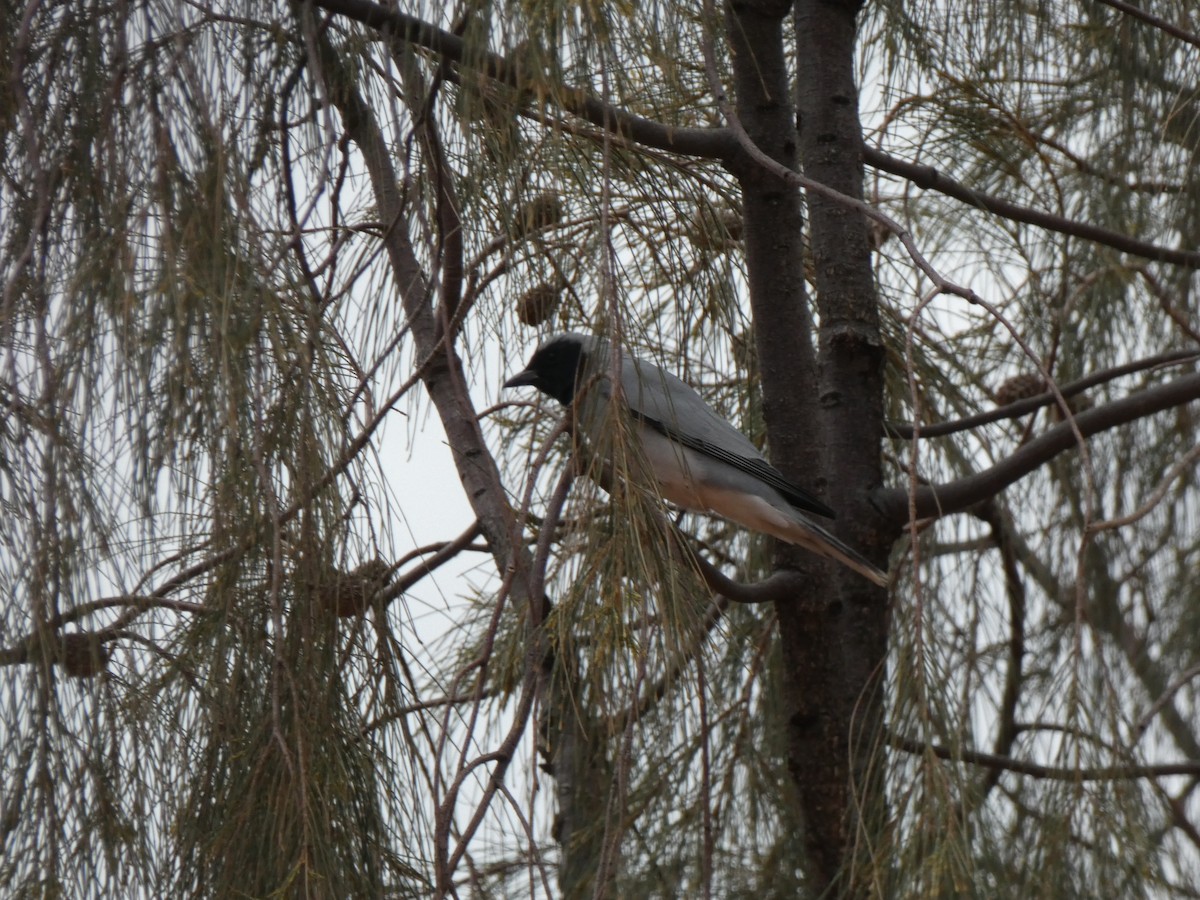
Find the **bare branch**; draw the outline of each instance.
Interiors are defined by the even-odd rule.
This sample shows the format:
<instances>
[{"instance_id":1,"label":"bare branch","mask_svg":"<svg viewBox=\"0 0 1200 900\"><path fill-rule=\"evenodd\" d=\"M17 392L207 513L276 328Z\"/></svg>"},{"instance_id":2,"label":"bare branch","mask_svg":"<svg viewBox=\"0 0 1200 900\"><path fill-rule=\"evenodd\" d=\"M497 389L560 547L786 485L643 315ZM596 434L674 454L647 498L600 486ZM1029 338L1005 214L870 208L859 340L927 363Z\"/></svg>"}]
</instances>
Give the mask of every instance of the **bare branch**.
<instances>
[{"instance_id":1,"label":"bare branch","mask_svg":"<svg viewBox=\"0 0 1200 900\"><path fill-rule=\"evenodd\" d=\"M894 748L915 755L931 753L941 759L977 765L1043 780L1066 781L1110 781L1158 778L1183 775L1200 775L1200 759L1153 765L1123 765L1103 767L1054 767L974 750L949 748L892 734L888 743Z\"/></svg>"},{"instance_id":2,"label":"bare branch","mask_svg":"<svg viewBox=\"0 0 1200 900\"><path fill-rule=\"evenodd\" d=\"M344 70L335 49L322 37L320 44L320 61L332 77L331 95L343 118L347 132L362 151L383 220L390 223L383 239L402 295L418 354L429 363L419 373L444 425L460 477L501 571L515 562L523 572L519 581L520 593L524 595L528 558L518 547L518 528L498 471L484 439L470 401L461 362L448 341L440 341L431 304L431 287L419 262L401 217L402 200L390 153L374 114ZM370 3L351 5L375 8Z\"/></svg>"},{"instance_id":3,"label":"bare branch","mask_svg":"<svg viewBox=\"0 0 1200 900\"><path fill-rule=\"evenodd\" d=\"M1200 36L1177 26L1168 21L1143 10L1123 0L1096 0L1099 2L1132 17L1151 25L1167 34L1184 41L1196 47L1200 47Z\"/></svg>"},{"instance_id":4,"label":"bare branch","mask_svg":"<svg viewBox=\"0 0 1200 900\"><path fill-rule=\"evenodd\" d=\"M1134 726L1134 734L1140 737L1147 729L1152 721L1171 701L1174 695L1190 681L1200 676L1200 664L1181 673L1143 715Z\"/></svg>"},{"instance_id":5,"label":"bare branch","mask_svg":"<svg viewBox=\"0 0 1200 900\"><path fill-rule=\"evenodd\" d=\"M1055 232L1075 236L1141 257L1195 269L1200 268L1200 251L1166 248L1088 223L1023 206L978 192L942 173L934 167L913 163L891 156L876 148L864 147L864 161L870 166L904 178L920 187L936 191L972 206L1015 221L1023 222Z\"/></svg>"},{"instance_id":6,"label":"bare branch","mask_svg":"<svg viewBox=\"0 0 1200 900\"><path fill-rule=\"evenodd\" d=\"M1200 445L1199 443L1178 460L1168 471L1144 503L1127 515L1088 524L1087 530L1092 533L1123 527L1139 520L1147 515L1162 501L1173 482L1192 469L1200 455Z\"/></svg>"},{"instance_id":7,"label":"bare branch","mask_svg":"<svg viewBox=\"0 0 1200 900\"><path fill-rule=\"evenodd\" d=\"M694 662L701 659L699 653L703 643L700 638L684 652L679 652L651 686L635 699L633 703L611 717L606 725L609 734L623 733L631 720L643 719L666 694L672 686L679 683L681 674ZM719 595L708 607L698 629L698 633L707 635L717 626L728 606L728 598Z\"/></svg>"},{"instance_id":8,"label":"bare branch","mask_svg":"<svg viewBox=\"0 0 1200 900\"><path fill-rule=\"evenodd\" d=\"M462 363L452 343L453 330L439 330L432 306L432 287L418 259L403 218L402 201L389 150L373 111L356 88L335 49L322 37L318 60L331 79L330 94L342 117L348 134L362 152L382 218L390 225L383 239L401 294L418 354L431 362L420 375L443 423L463 488L475 512L504 581L499 590L492 628L510 590L516 603L530 609L529 623L538 623L538 607L529 604L531 559L519 540L520 528L470 400ZM515 718L499 749L468 762L461 758L456 776L441 797L435 816L434 845L438 896L449 891L452 875L497 791L524 731L540 684L540 644L535 627L527 650L526 677ZM448 845L460 787L473 769L495 761L490 780L470 822L451 852ZM397 29L410 27L415 21L367 3L351 3L357 10L382 14L383 19L369 24ZM468 752L483 682L481 669L476 692L476 705L464 736L463 755ZM445 744L439 742L438 755Z\"/></svg>"},{"instance_id":9,"label":"bare branch","mask_svg":"<svg viewBox=\"0 0 1200 900\"><path fill-rule=\"evenodd\" d=\"M978 508L975 515L989 526L1001 558L1006 593L1009 604L1009 631L1008 652L1003 693L998 711L999 717L992 753L999 757L1007 757L1017 737L1016 714L1024 681L1023 666L1025 651L1025 638L1027 601L1025 587L1017 563L1017 556L1007 535L1011 532L999 503L992 500ZM1001 769L992 769L983 780L975 804L982 804L999 780Z\"/></svg>"},{"instance_id":10,"label":"bare branch","mask_svg":"<svg viewBox=\"0 0 1200 900\"><path fill-rule=\"evenodd\" d=\"M1047 391L1033 397L1029 397L988 411L953 421L922 425L918 431L921 438L939 437L967 430L997 421L1019 417L1056 402L1055 392ZM1137 372L1200 359L1200 353L1193 350L1182 350L1160 354L1103 370L1059 386L1059 393L1065 398L1073 396L1100 384ZM885 423L885 430L889 437L912 440L914 429L911 423Z\"/></svg>"},{"instance_id":11,"label":"bare branch","mask_svg":"<svg viewBox=\"0 0 1200 900\"><path fill-rule=\"evenodd\" d=\"M1200 345L1200 332L1190 320L1188 312L1177 307L1166 289L1162 286L1154 273L1146 266L1137 266L1130 269L1140 275L1153 295L1158 299L1160 307L1176 326L1193 341Z\"/></svg>"},{"instance_id":12,"label":"bare branch","mask_svg":"<svg viewBox=\"0 0 1200 900\"><path fill-rule=\"evenodd\" d=\"M1200 269L1200 252L1163 247L1087 223L1016 204L978 192L942 174L936 168L901 160L872 147L864 147L864 163L907 179L918 186L937 191L983 210L1059 233L1073 235L1141 257ZM740 149L759 165L770 158L758 156L738 133L734 120L729 128L673 127L626 112L577 89L563 88L553 94L561 108L618 136L652 148L702 158L732 161ZM413 16L392 11L367 0L316 0L315 5L391 34L460 64L467 60L463 39ZM484 56L483 69L488 76L515 88L522 85L517 68L495 53ZM860 202L789 170L787 181L853 206ZM911 255L914 248L904 241L905 230L871 209L872 218L900 236ZM766 169L782 175L773 165Z\"/></svg>"},{"instance_id":13,"label":"bare branch","mask_svg":"<svg viewBox=\"0 0 1200 900\"><path fill-rule=\"evenodd\" d=\"M621 137L661 150L709 159L727 159L736 147L727 129L695 127L675 127L638 116L603 102L582 90L563 86L555 90L553 98L563 109ZM314 0L315 6L364 24L408 42L428 49L453 62L468 64L466 45L461 37L437 28L415 16L391 10L368 0ZM498 54L488 53L482 57L482 69L486 75L514 88L523 86L518 70Z\"/></svg>"},{"instance_id":14,"label":"bare branch","mask_svg":"<svg viewBox=\"0 0 1200 900\"><path fill-rule=\"evenodd\" d=\"M974 504L987 499L1035 470L1055 456L1077 444L1076 434L1087 437L1172 408L1200 399L1200 374L1191 374L1170 382L1148 388L1107 404L1074 415L1072 420L1056 426L1026 444L991 468L943 485L920 485L914 491L914 511L917 518L937 517L964 510ZM908 520L908 490L904 488L884 488L873 493L873 502L887 520L898 526Z\"/></svg>"},{"instance_id":15,"label":"bare branch","mask_svg":"<svg viewBox=\"0 0 1200 900\"><path fill-rule=\"evenodd\" d=\"M431 555L387 587L379 596L385 604L398 597L409 590L422 579L469 547L482 530L477 519L474 523L452 541L433 546ZM420 548L428 551L430 548Z\"/></svg>"},{"instance_id":16,"label":"bare branch","mask_svg":"<svg viewBox=\"0 0 1200 900\"><path fill-rule=\"evenodd\" d=\"M681 533L672 526L672 533L678 547L695 567L709 588L715 593L736 603L749 605L793 600L798 596L803 596L809 582L807 576L795 570L779 569L762 581L754 583L740 583L723 574L718 567L683 543Z\"/></svg>"},{"instance_id":17,"label":"bare branch","mask_svg":"<svg viewBox=\"0 0 1200 900\"><path fill-rule=\"evenodd\" d=\"M416 713L423 712L448 706L471 703L476 701L476 695L474 693L467 695L441 697L401 706L361 726L359 731L360 735L365 736L390 723Z\"/></svg>"}]
</instances>

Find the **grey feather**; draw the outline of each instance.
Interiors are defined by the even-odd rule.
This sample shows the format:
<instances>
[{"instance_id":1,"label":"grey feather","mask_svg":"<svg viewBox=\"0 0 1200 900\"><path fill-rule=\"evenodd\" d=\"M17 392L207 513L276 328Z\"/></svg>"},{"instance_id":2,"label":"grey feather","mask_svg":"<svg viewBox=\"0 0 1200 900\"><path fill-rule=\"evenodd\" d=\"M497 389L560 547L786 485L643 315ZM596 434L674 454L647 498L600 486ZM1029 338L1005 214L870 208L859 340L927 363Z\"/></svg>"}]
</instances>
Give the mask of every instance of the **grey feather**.
<instances>
[{"instance_id":1,"label":"grey feather","mask_svg":"<svg viewBox=\"0 0 1200 900\"><path fill-rule=\"evenodd\" d=\"M644 455L664 497L685 508L714 513L841 562L878 584L887 585L887 576L858 553L805 515L805 511L833 517L833 511L810 493L784 477L745 436L711 408L700 395L678 377L646 361L621 354L621 392L635 425ZM593 446L602 447L610 426L609 407L612 397L610 344L601 338L567 332L543 342L525 370L508 380L505 386L533 385L573 408L578 426Z\"/></svg>"}]
</instances>

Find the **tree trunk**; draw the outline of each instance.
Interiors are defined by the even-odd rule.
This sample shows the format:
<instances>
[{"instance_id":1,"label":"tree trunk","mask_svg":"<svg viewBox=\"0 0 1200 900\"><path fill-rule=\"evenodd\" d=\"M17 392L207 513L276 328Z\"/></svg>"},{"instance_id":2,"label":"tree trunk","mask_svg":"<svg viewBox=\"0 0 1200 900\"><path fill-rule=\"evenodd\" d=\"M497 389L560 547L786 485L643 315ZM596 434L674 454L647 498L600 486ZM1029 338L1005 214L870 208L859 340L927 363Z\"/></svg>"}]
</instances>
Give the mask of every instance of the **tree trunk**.
<instances>
[{"instance_id":1,"label":"tree trunk","mask_svg":"<svg viewBox=\"0 0 1200 900\"><path fill-rule=\"evenodd\" d=\"M885 565L889 541L866 497L881 480L882 352L866 224L858 213L832 201L810 196L811 240L821 317L819 379L803 269L802 216L799 194L751 165L737 171L744 195L747 266L763 380L764 408L772 459L784 472L825 495L839 513L838 530ZM856 831L864 815L873 835L887 818L882 785L870 763L880 744L886 635L886 593L851 572L823 565L791 548L779 548L779 565L806 570L812 592L777 605L783 665L782 697L786 719L788 767L799 793L808 859L804 863L816 894L859 894L851 877ZM852 68L857 5L838 5L802 0L796 8L797 55L800 60L799 135L790 97L782 34L787 4L729 4L727 10L738 117L757 147L793 170L799 153L806 174L856 198L862 195L862 145Z\"/></svg>"},{"instance_id":2,"label":"tree trunk","mask_svg":"<svg viewBox=\"0 0 1200 900\"><path fill-rule=\"evenodd\" d=\"M810 232L819 310L821 441L831 505L839 512L839 532L884 569L893 535L868 501L868 492L882 483L883 364L884 355L866 219L858 211L814 193L809 198ZM826 687L837 713L836 742L824 742L852 767L842 789L854 792L844 800L842 834L851 844L841 846L843 868L851 865L842 893L865 895L867 880L883 870L853 848L868 848L879 854L887 813L881 764L887 643L887 591L839 570L839 602L821 637L825 644L839 649L837 680ZM863 142L854 72L857 1L797 0L794 13L798 83L797 106L803 174L857 200L863 196ZM806 756L804 778L820 777L830 761Z\"/></svg>"}]
</instances>

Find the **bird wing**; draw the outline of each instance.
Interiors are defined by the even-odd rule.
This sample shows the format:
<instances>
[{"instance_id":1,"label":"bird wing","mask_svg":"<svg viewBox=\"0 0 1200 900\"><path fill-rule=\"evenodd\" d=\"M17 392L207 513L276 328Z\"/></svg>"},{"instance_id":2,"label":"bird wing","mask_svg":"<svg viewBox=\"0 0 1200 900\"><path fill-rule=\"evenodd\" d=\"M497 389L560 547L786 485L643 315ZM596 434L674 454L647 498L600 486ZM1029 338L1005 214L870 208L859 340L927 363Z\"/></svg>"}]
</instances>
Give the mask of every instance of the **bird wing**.
<instances>
[{"instance_id":1,"label":"bird wing","mask_svg":"<svg viewBox=\"0 0 1200 900\"><path fill-rule=\"evenodd\" d=\"M749 439L711 408L696 391L680 379L655 365L625 355L622 366L622 390L632 415L641 422L682 445L752 476L777 491L794 507L831 518L835 516L834 511L812 494L789 480L770 464Z\"/></svg>"}]
</instances>

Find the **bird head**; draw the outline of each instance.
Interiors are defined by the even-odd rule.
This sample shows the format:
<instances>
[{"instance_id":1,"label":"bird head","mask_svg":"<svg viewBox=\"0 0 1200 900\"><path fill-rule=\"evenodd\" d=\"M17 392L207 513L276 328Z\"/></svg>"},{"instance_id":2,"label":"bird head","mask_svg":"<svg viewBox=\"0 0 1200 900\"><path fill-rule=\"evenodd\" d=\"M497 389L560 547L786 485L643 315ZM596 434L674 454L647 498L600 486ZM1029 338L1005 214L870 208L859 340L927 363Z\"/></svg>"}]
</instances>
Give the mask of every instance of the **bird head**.
<instances>
[{"instance_id":1,"label":"bird head","mask_svg":"<svg viewBox=\"0 0 1200 900\"><path fill-rule=\"evenodd\" d=\"M533 386L565 405L570 405L575 396L580 372L596 339L576 333L564 333L550 338L541 344L530 359L525 369L515 374L504 383L505 388L524 386Z\"/></svg>"}]
</instances>

